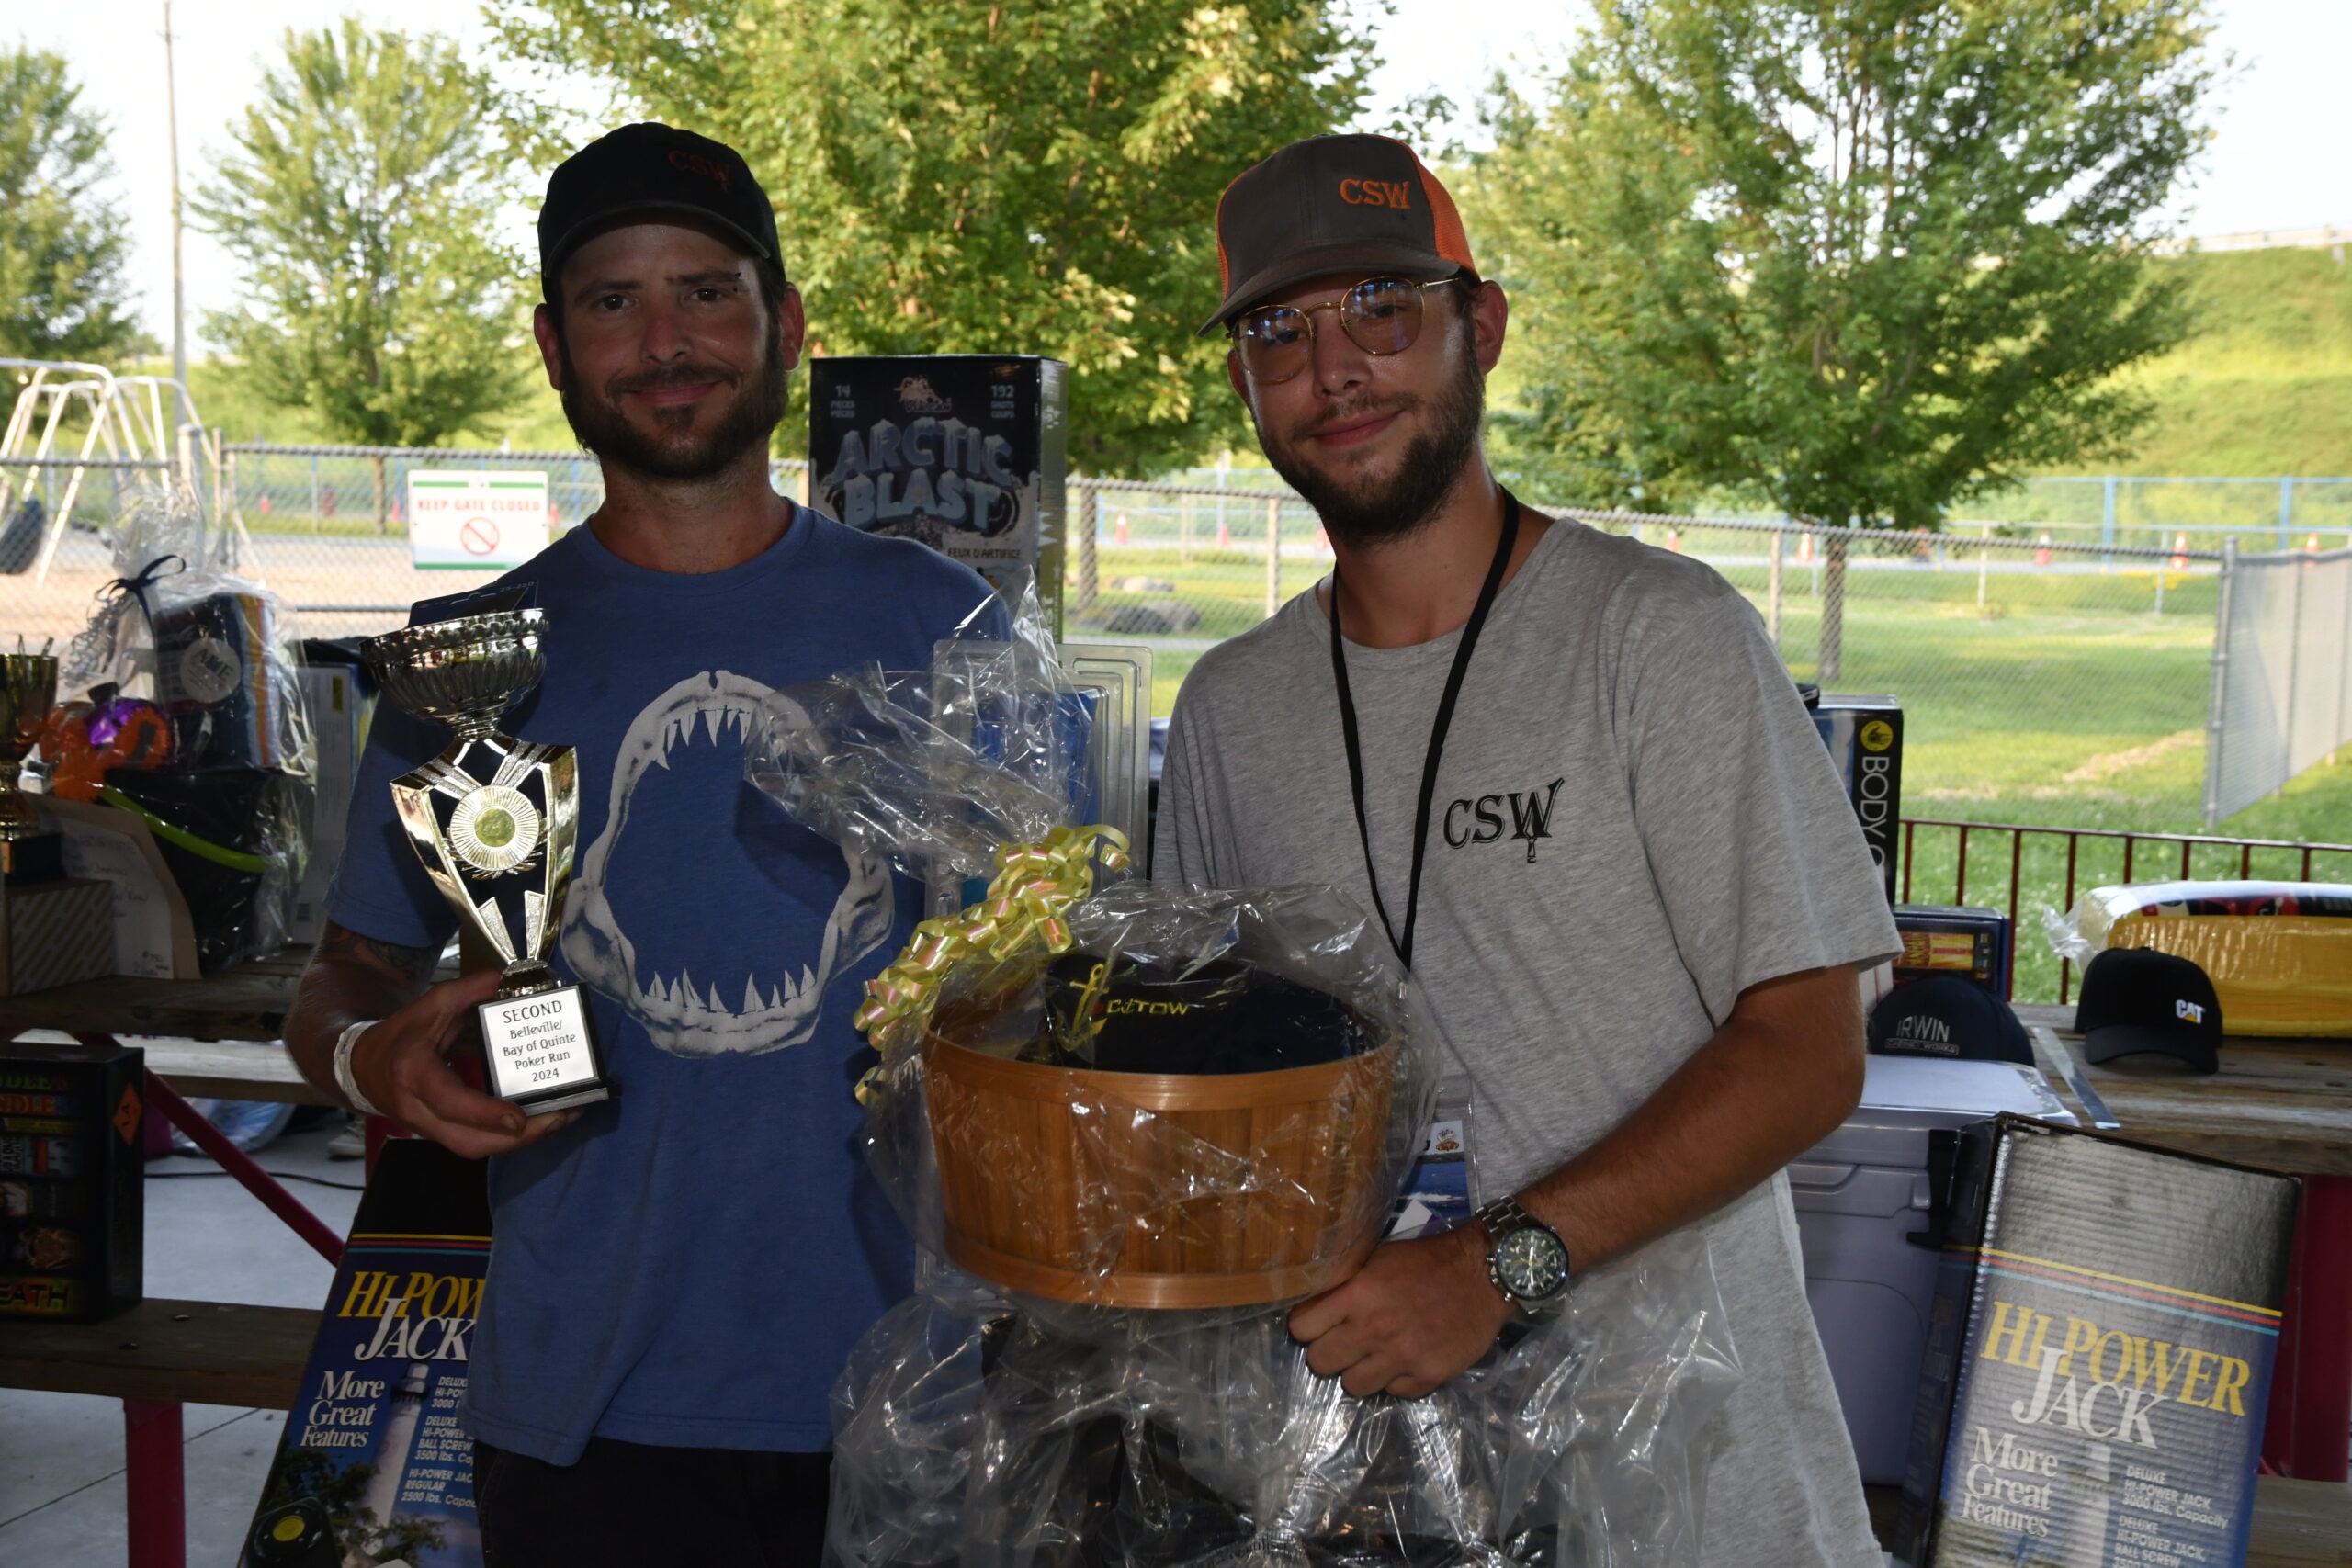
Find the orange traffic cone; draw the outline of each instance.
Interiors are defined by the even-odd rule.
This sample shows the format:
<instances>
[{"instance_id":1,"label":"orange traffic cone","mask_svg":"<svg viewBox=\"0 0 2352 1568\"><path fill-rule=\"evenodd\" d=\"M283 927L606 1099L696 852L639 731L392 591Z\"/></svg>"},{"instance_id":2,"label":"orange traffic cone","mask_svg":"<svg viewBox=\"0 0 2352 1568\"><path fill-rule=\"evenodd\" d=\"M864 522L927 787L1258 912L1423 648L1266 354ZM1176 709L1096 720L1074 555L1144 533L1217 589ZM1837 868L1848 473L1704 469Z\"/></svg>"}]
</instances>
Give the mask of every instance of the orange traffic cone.
<instances>
[{"instance_id":1,"label":"orange traffic cone","mask_svg":"<svg viewBox=\"0 0 2352 1568\"><path fill-rule=\"evenodd\" d=\"M2049 547L2051 540L2048 531L2042 531L2039 536L2038 543L2039 547L2035 553L2035 563L2038 567L2046 568L2052 564L2052 553Z\"/></svg>"},{"instance_id":2,"label":"orange traffic cone","mask_svg":"<svg viewBox=\"0 0 2352 1568\"><path fill-rule=\"evenodd\" d=\"M2189 563L2185 553L2188 547L2187 535L2184 531L2177 533L2173 547L2176 552L2169 562L2172 570L2186 572L2188 569Z\"/></svg>"}]
</instances>

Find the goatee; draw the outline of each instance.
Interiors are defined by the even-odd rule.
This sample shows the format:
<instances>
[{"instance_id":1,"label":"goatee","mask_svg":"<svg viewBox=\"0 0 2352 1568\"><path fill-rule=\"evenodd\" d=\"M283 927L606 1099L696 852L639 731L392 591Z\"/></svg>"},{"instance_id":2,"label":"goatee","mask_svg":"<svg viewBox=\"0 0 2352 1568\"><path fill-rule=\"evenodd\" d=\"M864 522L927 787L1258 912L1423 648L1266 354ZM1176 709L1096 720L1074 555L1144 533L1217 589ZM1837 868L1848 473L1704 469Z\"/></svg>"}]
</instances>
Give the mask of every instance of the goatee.
<instances>
[{"instance_id":1,"label":"goatee","mask_svg":"<svg viewBox=\"0 0 2352 1568\"><path fill-rule=\"evenodd\" d=\"M706 480L724 471L754 446L763 452L785 411L786 377L781 355L769 342L751 376L732 376L708 366L681 365L619 378L594 392L585 388L572 367L567 345L559 348L565 377L560 404L580 445L606 463L653 479L674 481ZM732 399L716 424L699 437L692 432L700 410L687 406L655 411L656 424L672 428L650 433L630 423L618 400L621 395L666 386L705 384L715 378L733 382Z\"/></svg>"},{"instance_id":2,"label":"goatee","mask_svg":"<svg viewBox=\"0 0 2352 1568\"><path fill-rule=\"evenodd\" d=\"M1289 438L1275 439L1251 409L1262 448L1272 468L1314 508L1331 539L1360 547L1403 538L1428 525L1476 452L1483 410L1484 378L1466 333L1456 333L1453 360L1457 369L1447 384L1432 398L1411 397L1376 408L1338 408ZM1388 479L1343 477L1317 469L1300 458L1300 451L1316 428L1359 418L1365 412L1407 412L1424 407L1430 414L1428 427L1412 440Z\"/></svg>"}]
</instances>

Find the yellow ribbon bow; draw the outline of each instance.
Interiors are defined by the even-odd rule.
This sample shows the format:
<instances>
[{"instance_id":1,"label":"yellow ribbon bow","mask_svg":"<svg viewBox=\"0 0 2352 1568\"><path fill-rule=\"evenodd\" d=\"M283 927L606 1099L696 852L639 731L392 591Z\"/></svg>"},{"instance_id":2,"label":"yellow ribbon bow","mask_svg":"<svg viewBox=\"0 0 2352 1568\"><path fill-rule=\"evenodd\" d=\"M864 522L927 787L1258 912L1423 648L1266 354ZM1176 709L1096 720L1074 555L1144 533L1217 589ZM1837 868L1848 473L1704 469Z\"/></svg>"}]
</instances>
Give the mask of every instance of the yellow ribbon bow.
<instances>
[{"instance_id":1,"label":"yellow ribbon bow","mask_svg":"<svg viewBox=\"0 0 2352 1568\"><path fill-rule=\"evenodd\" d=\"M1000 962L1035 941L1054 954L1068 951L1074 942L1064 916L1069 908L1091 895L1096 859L1107 872L1122 870L1129 863L1129 841L1122 832L1106 825L1057 829L1035 843L1000 845L994 855L996 872L983 897L952 918L934 918L919 923L900 956L866 985L867 998L853 1021L878 1050L900 1025L919 1031L934 1007L945 972L959 961L981 953Z\"/></svg>"}]
</instances>

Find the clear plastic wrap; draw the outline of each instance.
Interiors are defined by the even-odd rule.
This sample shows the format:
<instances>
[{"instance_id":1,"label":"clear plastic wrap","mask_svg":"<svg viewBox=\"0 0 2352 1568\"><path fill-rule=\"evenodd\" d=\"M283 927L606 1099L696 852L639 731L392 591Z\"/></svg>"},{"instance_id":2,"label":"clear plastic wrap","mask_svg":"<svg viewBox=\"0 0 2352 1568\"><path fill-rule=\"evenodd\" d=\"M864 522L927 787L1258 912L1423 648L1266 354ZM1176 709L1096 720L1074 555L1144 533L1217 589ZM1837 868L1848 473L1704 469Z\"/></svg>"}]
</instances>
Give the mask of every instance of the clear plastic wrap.
<instances>
[{"instance_id":1,"label":"clear plastic wrap","mask_svg":"<svg viewBox=\"0 0 2352 1568\"><path fill-rule=\"evenodd\" d=\"M118 578L104 590L88 627L74 638L62 664L61 695L110 684L121 696L144 699L160 708L171 725L173 765L183 770L257 769L308 776L312 753L298 680L292 621L282 601L259 584L236 574L206 526L198 500L185 491L154 485L141 490L125 507L108 535Z\"/></svg>"},{"instance_id":2,"label":"clear plastic wrap","mask_svg":"<svg viewBox=\"0 0 2352 1568\"><path fill-rule=\"evenodd\" d=\"M2149 948L2188 959L2204 970L2221 1002L2225 1027L2231 1034L2352 1038L2352 885L2246 880L2146 883L2101 886L2085 893L2066 915L2049 912L2045 923L2054 952L2080 965L2111 947Z\"/></svg>"},{"instance_id":3,"label":"clear plastic wrap","mask_svg":"<svg viewBox=\"0 0 2352 1568\"><path fill-rule=\"evenodd\" d=\"M153 485L134 495L108 533L118 575L61 662L61 704L43 737L44 758L60 794L133 812L146 820L191 913L200 968L208 974L285 945L290 904L307 859L314 751L301 694L292 620L275 594L236 573L223 539L208 529L198 500L184 490Z\"/></svg>"},{"instance_id":4,"label":"clear plastic wrap","mask_svg":"<svg viewBox=\"0 0 2352 1568\"><path fill-rule=\"evenodd\" d=\"M1487 1359L1425 1399L1354 1398L1309 1370L1279 1310L1177 1313L1075 1307L994 1292L954 1272L936 1271L864 1339L836 1388L829 1561L847 1568L1016 1568L1100 1563L1128 1568L1686 1568L1696 1563L1713 1421L1740 1377L1703 1240L1684 1232L1581 1278L1560 1307L1517 1327Z\"/></svg>"},{"instance_id":5,"label":"clear plastic wrap","mask_svg":"<svg viewBox=\"0 0 2352 1568\"><path fill-rule=\"evenodd\" d=\"M1703 1239L1686 1234L1593 1274L1470 1372L1424 1400L1356 1399L1312 1371L1286 1327L1286 1303L1345 1281L1374 1247L1421 1147L1446 1048L1377 925L1336 890L1314 887L1179 892L1125 879L1121 835L1074 820L1084 752L1048 643L1019 635L1011 644L959 638L923 673L861 671L776 694L751 736L747 776L814 830L938 885L993 874L977 902L921 924L904 953L874 982L859 1021L881 1059L864 1079L868 1157L923 1252L920 1289L863 1339L837 1387L830 1560L867 1568L1115 1564L1139 1568L1290 1568L1594 1563L1685 1568L1695 1565L1709 1424L1738 1377Z\"/></svg>"}]
</instances>

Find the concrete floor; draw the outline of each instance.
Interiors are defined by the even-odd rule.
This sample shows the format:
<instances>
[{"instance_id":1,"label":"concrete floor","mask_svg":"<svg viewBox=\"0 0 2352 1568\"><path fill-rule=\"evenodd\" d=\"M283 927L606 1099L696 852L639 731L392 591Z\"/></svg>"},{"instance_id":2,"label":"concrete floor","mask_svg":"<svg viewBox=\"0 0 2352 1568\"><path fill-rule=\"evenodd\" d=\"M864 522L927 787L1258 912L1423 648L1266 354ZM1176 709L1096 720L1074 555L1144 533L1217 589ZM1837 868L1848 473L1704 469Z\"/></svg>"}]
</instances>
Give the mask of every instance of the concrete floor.
<instances>
[{"instance_id":1,"label":"concrete floor","mask_svg":"<svg viewBox=\"0 0 2352 1568\"><path fill-rule=\"evenodd\" d=\"M120 1568L127 1552L122 1413L119 1401L0 1389L0 1563L52 1568ZM145 1292L150 1296L318 1307L332 1284L333 1268L206 1156L174 1155L147 1165ZM284 1413L189 1404L183 1413L189 1568L232 1568L278 1440ZM357 1186L361 1162L329 1160L323 1146L340 1123L280 1137L255 1156L266 1169ZM338 1235L347 1232L360 1194L311 1181L287 1181L288 1189Z\"/></svg>"}]
</instances>

